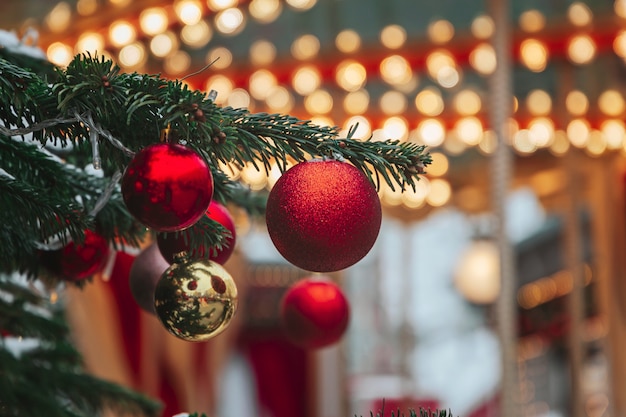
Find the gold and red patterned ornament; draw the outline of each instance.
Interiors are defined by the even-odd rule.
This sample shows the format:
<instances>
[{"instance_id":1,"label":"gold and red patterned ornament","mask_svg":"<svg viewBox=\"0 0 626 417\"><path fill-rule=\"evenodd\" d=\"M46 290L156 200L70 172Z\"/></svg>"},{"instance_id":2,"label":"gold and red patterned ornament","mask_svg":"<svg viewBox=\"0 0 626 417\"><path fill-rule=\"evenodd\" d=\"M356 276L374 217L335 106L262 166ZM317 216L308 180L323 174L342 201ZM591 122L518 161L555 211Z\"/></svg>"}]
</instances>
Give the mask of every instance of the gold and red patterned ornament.
<instances>
[{"instance_id":1,"label":"gold and red patterned ornament","mask_svg":"<svg viewBox=\"0 0 626 417\"><path fill-rule=\"evenodd\" d=\"M333 159L317 159L295 165L283 174L276 183L269 194L266 210L266 221L269 234L277 250L287 261L304 270L318 272L328 272L342 270L358 262L370 251L376 240L381 226L382 212L379 197L374 187L365 175L351 164Z\"/></svg>"},{"instance_id":2,"label":"gold and red patterned ornament","mask_svg":"<svg viewBox=\"0 0 626 417\"><path fill-rule=\"evenodd\" d=\"M107 240L93 231L86 230L84 240L80 245L72 241L60 249L48 251L44 250L39 251L39 258L42 266L61 279L68 281L78 282L91 277L97 273L103 270L110 256L110 249Z\"/></svg>"},{"instance_id":3,"label":"gold and red patterned ornament","mask_svg":"<svg viewBox=\"0 0 626 417\"><path fill-rule=\"evenodd\" d=\"M291 342L306 349L315 349L335 344L342 338L349 324L350 310L348 301L340 287L326 277L309 277L299 281L287 290L281 302L281 317L284 333Z\"/></svg>"},{"instance_id":4,"label":"gold and red patterned ornament","mask_svg":"<svg viewBox=\"0 0 626 417\"><path fill-rule=\"evenodd\" d=\"M221 248L213 247L207 251L203 246L197 248L191 249L189 243L189 236L184 235L187 231L176 233L157 233L157 240L158 247L165 260L171 264L175 262L175 255L182 252L188 252L189 257L194 259L201 258L207 258L218 263L223 265L230 257L234 250L236 242L236 234L235 225L232 217L226 207L215 201L212 200L206 213L209 218L219 223L230 232L230 237L226 237L225 241Z\"/></svg>"},{"instance_id":5,"label":"gold and red patterned ornament","mask_svg":"<svg viewBox=\"0 0 626 417\"><path fill-rule=\"evenodd\" d=\"M129 274L129 285L132 296L139 307L143 310L152 314L156 314L154 303L154 297L156 286L164 272L170 265L162 256L156 244L153 243L142 251L133 261Z\"/></svg>"},{"instance_id":6,"label":"gold and red patterned ornament","mask_svg":"<svg viewBox=\"0 0 626 417\"><path fill-rule=\"evenodd\" d=\"M154 303L157 316L168 332L185 341L199 342L204 341L216 336L226 330L236 312L238 301L236 284L232 277L220 264L206 259L192 260L185 258L173 264L164 272L155 289Z\"/></svg>"},{"instance_id":7,"label":"gold and red patterned ornament","mask_svg":"<svg viewBox=\"0 0 626 417\"><path fill-rule=\"evenodd\" d=\"M136 154L127 167L121 182L122 195L128 211L140 222L157 231L177 231L190 227L204 215L211 201L213 194L213 179L211 171L205 160L193 150L176 143L165 142L149 145Z\"/></svg>"}]
</instances>

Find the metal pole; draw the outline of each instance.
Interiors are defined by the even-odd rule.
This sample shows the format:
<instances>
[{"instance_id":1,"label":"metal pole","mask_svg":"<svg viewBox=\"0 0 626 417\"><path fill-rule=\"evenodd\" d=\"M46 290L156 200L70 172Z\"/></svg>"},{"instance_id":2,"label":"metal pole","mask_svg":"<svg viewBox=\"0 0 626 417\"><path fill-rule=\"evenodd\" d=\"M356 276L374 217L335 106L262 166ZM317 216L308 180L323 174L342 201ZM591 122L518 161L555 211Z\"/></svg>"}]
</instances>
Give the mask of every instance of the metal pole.
<instances>
[{"instance_id":1,"label":"metal pole","mask_svg":"<svg viewBox=\"0 0 626 417\"><path fill-rule=\"evenodd\" d=\"M516 284L514 254L505 229L505 205L513 170L513 157L509 142L509 120L512 113L513 94L512 89L512 69L511 58L512 40L510 32L511 18L508 0L487 0L487 7L495 25L495 32L492 39L497 65L495 71L489 79L489 113L491 125L497 139L497 147L492 158L491 177L492 207L495 219L495 237L500 250L501 284L501 292L495 304L497 327L501 348L502 376L500 398L500 417L518 417L519 411L516 396L518 389L517 362L517 321Z\"/></svg>"}]
</instances>

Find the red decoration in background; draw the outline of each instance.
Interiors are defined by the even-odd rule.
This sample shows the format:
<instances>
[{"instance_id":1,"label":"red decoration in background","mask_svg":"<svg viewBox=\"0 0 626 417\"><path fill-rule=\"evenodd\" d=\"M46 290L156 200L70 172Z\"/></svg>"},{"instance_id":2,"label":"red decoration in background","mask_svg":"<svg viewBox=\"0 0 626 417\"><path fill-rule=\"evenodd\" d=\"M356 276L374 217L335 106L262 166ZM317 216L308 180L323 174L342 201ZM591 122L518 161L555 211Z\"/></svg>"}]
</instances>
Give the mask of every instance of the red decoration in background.
<instances>
[{"instance_id":1,"label":"red decoration in background","mask_svg":"<svg viewBox=\"0 0 626 417\"><path fill-rule=\"evenodd\" d=\"M97 234L88 230L85 233L85 238L82 244L78 244L71 242L61 249L52 251L41 251L40 256L41 264L50 271L63 279L70 281L79 281L90 277L102 270L106 264L109 254L109 249L108 242L104 238Z\"/></svg>"},{"instance_id":2,"label":"red decoration in background","mask_svg":"<svg viewBox=\"0 0 626 417\"><path fill-rule=\"evenodd\" d=\"M337 271L349 267L363 258L374 245L380 229L382 213L379 199L375 189L365 175L352 165L335 160L312 160L294 166L283 174L272 189L268 198L266 212L266 221L269 234L274 244L283 257L292 264L305 270L319 272Z\"/></svg>"},{"instance_id":3,"label":"red decoration in background","mask_svg":"<svg viewBox=\"0 0 626 417\"><path fill-rule=\"evenodd\" d=\"M209 218L219 223L231 233L231 237L226 238L225 242L221 249L213 247L209 249L208 254L204 247L202 246L191 251L190 256L193 258L198 258L209 257L207 258L222 265L229 259L233 252L235 247L236 239L235 225L232 217L226 208L221 204L212 200L206 213ZM191 248L185 241L185 237L182 232L177 234L172 233L168 234L162 233L157 234L157 241L158 247L165 260L170 263L174 263L174 255L180 252L188 252Z\"/></svg>"},{"instance_id":4,"label":"red decoration in background","mask_svg":"<svg viewBox=\"0 0 626 417\"><path fill-rule=\"evenodd\" d=\"M141 252L134 260L131 267L128 280L130 291L138 306L148 313L156 314L154 303L154 295L156 286L163 273L170 265L162 256L156 244L152 244Z\"/></svg>"},{"instance_id":5,"label":"red decoration in background","mask_svg":"<svg viewBox=\"0 0 626 417\"><path fill-rule=\"evenodd\" d=\"M304 278L288 289L283 298L281 305L281 317L285 333L293 343L305 348L318 348L336 343L343 335L348 326L350 311L348 301L339 286L321 276L320 278Z\"/></svg>"},{"instance_id":6,"label":"red decoration in background","mask_svg":"<svg viewBox=\"0 0 626 417\"><path fill-rule=\"evenodd\" d=\"M128 166L122 180L121 186L123 198L130 213L145 225L158 231L176 231L185 229L198 221L207 210L213 194L213 180L211 171L202 157L192 150L181 145L170 143L160 143L150 145L138 152Z\"/></svg>"}]
</instances>

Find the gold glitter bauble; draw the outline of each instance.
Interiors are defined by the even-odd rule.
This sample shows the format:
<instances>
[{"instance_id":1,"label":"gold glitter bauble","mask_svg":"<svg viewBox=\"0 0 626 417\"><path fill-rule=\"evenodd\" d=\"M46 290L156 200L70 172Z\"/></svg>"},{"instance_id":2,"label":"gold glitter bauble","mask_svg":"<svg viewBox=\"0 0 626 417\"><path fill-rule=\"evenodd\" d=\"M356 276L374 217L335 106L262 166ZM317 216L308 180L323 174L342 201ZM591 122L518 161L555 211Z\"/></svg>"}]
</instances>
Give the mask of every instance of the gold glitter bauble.
<instances>
[{"instance_id":1,"label":"gold glitter bauble","mask_svg":"<svg viewBox=\"0 0 626 417\"><path fill-rule=\"evenodd\" d=\"M188 341L205 341L219 334L227 328L237 308L237 289L234 281L230 274L220 265L207 259L193 260L186 259L179 263L174 263L164 272L155 289L155 307L157 315L164 326L170 333L181 339Z\"/></svg>"}]
</instances>

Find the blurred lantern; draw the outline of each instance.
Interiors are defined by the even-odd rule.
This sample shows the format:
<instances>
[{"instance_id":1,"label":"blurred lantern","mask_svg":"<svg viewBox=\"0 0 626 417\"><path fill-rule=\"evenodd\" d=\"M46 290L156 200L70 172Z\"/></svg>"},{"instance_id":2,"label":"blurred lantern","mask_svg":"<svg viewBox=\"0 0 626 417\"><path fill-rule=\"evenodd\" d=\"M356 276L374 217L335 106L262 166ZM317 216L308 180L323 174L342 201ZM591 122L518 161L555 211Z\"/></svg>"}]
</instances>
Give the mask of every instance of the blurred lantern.
<instances>
[{"instance_id":1,"label":"blurred lantern","mask_svg":"<svg viewBox=\"0 0 626 417\"><path fill-rule=\"evenodd\" d=\"M462 256L455 272L454 279L455 285L458 290L468 301L478 304L489 304L494 303L500 292L500 279L499 252L497 247L494 242L481 239L473 242Z\"/></svg>"}]
</instances>

